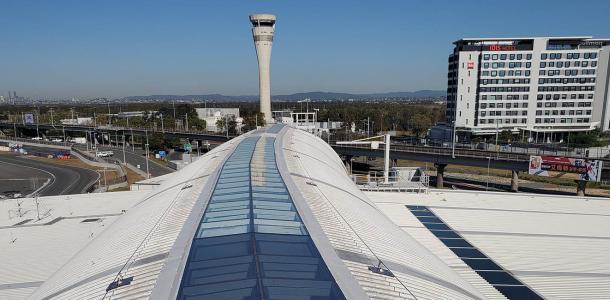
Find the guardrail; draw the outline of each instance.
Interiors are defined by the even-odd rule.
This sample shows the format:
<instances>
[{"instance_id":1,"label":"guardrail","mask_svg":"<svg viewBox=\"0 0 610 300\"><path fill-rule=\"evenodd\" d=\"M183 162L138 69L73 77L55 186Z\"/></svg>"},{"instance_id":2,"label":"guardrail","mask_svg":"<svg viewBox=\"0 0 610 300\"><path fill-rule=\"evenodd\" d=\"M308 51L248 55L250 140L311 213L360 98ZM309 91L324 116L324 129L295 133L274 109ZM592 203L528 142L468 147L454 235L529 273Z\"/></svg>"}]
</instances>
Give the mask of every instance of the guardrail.
<instances>
[{"instance_id":1,"label":"guardrail","mask_svg":"<svg viewBox=\"0 0 610 300\"><path fill-rule=\"evenodd\" d=\"M97 126L81 125L55 124L28 124L0 121L0 124L21 127L37 127L35 126L51 127L58 130L67 129L81 129L107 131L135 131L155 133L174 134L182 134L205 135L222 139L227 139L226 134L217 134L219 133L205 130L187 130L179 128L164 128L162 131L160 128L138 127L113 126L101 125ZM229 139L236 137L230 135Z\"/></svg>"},{"instance_id":2,"label":"guardrail","mask_svg":"<svg viewBox=\"0 0 610 300\"><path fill-rule=\"evenodd\" d=\"M531 155L555 155L579 158L588 158L583 156L572 156L559 153L550 153L541 151L533 153L511 152L480 150L464 149L456 148L454 153L456 157L465 158L471 158L484 159L488 158L496 160L513 161L518 161L520 162L529 161ZM393 151L400 151L409 153L413 153L425 155L433 155L452 156L453 152L451 148L415 145L391 144L390 149ZM332 148L356 149L371 150L370 145L346 145L332 144ZM610 159L604 158L595 158L604 161L604 168L610 168ZM377 151L383 152L385 145L380 144Z\"/></svg>"}]
</instances>

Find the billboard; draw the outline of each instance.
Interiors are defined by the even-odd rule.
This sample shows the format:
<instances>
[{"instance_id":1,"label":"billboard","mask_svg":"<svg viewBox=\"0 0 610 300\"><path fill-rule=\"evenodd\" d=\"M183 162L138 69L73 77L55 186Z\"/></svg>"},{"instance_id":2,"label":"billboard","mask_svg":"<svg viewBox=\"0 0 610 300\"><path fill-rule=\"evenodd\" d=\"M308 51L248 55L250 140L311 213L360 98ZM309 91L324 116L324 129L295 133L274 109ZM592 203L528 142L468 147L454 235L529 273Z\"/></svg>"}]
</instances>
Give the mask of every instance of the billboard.
<instances>
[{"instance_id":1,"label":"billboard","mask_svg":"<svg viewBox=\"0 0 610 300\"><path fill-rule=\"evenodd\" d=\"M30 113L25 113L24 116L24 123L27 124L34 124L34 114Z\"/></svg>"},{"instance_id":2,"label":"billboard","mask_svg":"<svg viewBox=\"0 0 610 300\"><path fill-rule=\"evenodd\" d=\"M529 167L529 174L533 175L549 177L559 177L568 179L592 181L601 181L602 161L596 160L583 159L563 157L547 156L530 156Z\"/></svg>"}]
</instances>

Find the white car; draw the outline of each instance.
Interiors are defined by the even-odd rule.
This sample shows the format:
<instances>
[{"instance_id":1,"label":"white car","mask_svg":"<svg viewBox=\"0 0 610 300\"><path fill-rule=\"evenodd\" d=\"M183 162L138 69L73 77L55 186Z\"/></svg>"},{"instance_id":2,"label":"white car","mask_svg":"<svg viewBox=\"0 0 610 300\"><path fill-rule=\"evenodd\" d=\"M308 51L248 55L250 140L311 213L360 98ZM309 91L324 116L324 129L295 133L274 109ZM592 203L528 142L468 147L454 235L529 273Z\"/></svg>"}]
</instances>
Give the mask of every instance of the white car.
<instances>
[{"instance_id":1,"label":"white car","mask_svg":"<svg viewBox=\"0 0 610 300\"><path fill-rule=\"evenodd\" d=\"M40 137L34 137L30 139L34 140L42 140L42 138Z\"/></svg>"},{"instance_id":2,"label":"white car","mask_svg":"<svg viewBox=\"0 0 610 300\"><path fill-rule=\"evenodd\" d=\"M52 139L52 142L61 142L64 140L57 138L56 139Z\"/></svg>"},{"instance_id":3,"label":"white car","mask_svg":"<svg viewBox=\"0 0 610 300\"><path fill-rule=\"evenodd\" d=\"M99 157L109 157L114 155L113 151L100 151L96 153L96 156Z\"/></svg>"}]
</instances>

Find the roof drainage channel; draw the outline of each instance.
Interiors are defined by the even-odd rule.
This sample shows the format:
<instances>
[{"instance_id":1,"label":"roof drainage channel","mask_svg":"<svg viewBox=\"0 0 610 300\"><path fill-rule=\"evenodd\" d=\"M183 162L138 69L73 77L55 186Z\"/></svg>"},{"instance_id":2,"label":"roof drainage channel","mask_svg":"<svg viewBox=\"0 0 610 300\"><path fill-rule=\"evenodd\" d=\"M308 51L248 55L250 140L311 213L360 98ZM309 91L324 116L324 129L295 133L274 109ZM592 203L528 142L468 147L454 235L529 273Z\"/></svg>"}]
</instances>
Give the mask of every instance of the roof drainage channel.
<instances>
[{"instance_id":1,"label":"roof drainage channel","mask_svg":"<svg viewBox=\"0 0 610 300\"><path fill-rule=\"evenodd\" d=\"M434 235L461 259L465 263L501 293L509 299L529 299L534 300L543 298L504 269L476 248L459 234L452 229L440 218L426 206L416 206L408 205L406 206L415 217Z\"/></svg>"},{"instance_id":2,"label":"roof drainage channel","mask_svg":"<svg viewBox=\"0 0 610 300\"><path fill-rule=\"evenodd\" d=\"M250 136L243 140L224 164L213 192L193 240L178 294L177 299L341 299L345 298L320 255L301 220L277 168L274 149L275 137L263 136ZM282 127L275 125L265 132L278 133Z\"/></svg>"}]
</instances>

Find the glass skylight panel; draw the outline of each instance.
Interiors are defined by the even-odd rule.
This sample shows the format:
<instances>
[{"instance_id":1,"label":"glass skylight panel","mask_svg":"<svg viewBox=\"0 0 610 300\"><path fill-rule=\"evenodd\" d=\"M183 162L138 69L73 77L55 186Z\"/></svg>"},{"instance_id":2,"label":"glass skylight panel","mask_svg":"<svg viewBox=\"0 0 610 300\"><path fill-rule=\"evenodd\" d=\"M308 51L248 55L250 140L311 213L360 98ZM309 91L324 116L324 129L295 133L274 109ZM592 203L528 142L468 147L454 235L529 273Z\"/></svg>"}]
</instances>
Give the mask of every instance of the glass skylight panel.
<instances>
[{"instance_id":1,"label":"glass skylight panel","mask_svg":"<svg viewBox=\"0 0 610 300\"><path fill-rule=\"evenodd\" d=\"M274 147L275 138L250 136L244 139L236 148L223 167L192 244L177 299L199 298L210 299L346 299L342 293L316 248L298 214L276 165ZM268 132L278 133L284 125L274 125Z\"/></svg>"}]
</instances>

